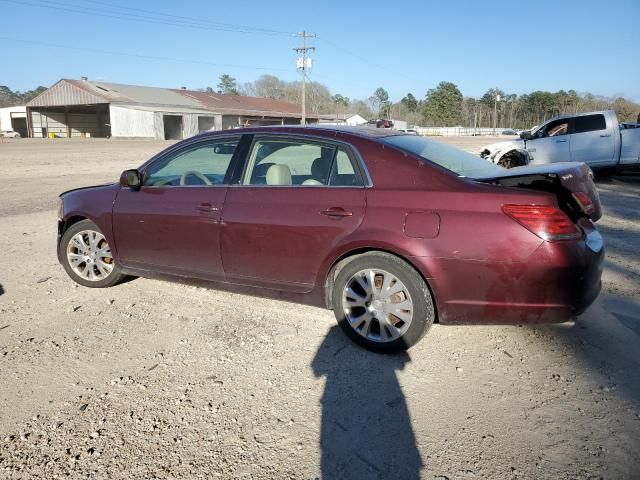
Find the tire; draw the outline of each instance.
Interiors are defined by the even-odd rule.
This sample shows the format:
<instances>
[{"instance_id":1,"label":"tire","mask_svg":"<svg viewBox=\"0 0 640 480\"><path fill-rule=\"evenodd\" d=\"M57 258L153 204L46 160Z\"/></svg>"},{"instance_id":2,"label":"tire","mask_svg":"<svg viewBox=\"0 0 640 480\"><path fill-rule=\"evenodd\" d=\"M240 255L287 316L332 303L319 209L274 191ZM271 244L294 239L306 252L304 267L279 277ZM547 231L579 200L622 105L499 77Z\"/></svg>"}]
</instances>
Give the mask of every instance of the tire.
<instances>
[{"instance_id":1,"label":"tire","mask_svg":"<svg viewBox=\"0 0 640 480\"><path fill-rule=\"evenodd\" d=\"M357 256L339 270L333 284L332 297L333 310L338 323L345 333L356 343L367 349L382 353L395 353L405 351L417 343L427 332L435 320L435 310L432 296L427 285L419 273L411 266L397 257L383 252L373 252Z\"/></svg>"},{"instance_id":2,"label":"tire","mask_svg":"<svg viewBox=\"0 0 640 480\"><path fill-rule=\"evenodd\" d=\"M126 278L120 271L114 260L110 255L111 251L104 235L96 225L89 220L83 220L74 224L65 231L58 247L60 260L67 274L77 283L83 286L93 288L104 288L114 286Z\"/></svg>"},{"instance_id":3,"label":"tire","mask_svg":"<svg viewBox=\"0 0 640 480\"><path fill-rule=\"evenodd\" d=\"M517 154L510 154L500 159L498 165L508 169L516 167L526 165L521 155Z\"/></svg>"}]
</instances>

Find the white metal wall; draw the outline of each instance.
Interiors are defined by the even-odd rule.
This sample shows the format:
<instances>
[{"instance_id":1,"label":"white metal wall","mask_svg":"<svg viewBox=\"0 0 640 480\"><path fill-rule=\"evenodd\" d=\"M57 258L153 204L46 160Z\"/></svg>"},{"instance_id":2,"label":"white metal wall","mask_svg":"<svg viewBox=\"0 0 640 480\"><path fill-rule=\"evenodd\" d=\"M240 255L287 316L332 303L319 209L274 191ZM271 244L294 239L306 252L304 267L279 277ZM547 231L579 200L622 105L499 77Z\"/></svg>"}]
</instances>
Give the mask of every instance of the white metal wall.
<instances>
[{"instance_id":1,"label":"white metal wall","mask_svg":"<svg viewBox=\"0 0 640 480\"><path fill-rule=\"evenodd\" d=\"M186 113L163 111L158 111L140 110L130 107L124 107L110 104L110 112L111 134L114 137L126 137L165 139L163 115L182 116L182 135L184 139L195 135L199 133L199 117L215 118L216 129L219 129L218 125L221 124L221 116L213 114Z\"/></svg>"},{"instance_id":2,"label":"white metal wall","mask_svg":"<svg viewBox=\"0 0 640 480\"><path fill-rule=\"evenodd\" d=\"M156 138L160 139L164 138L163 132L162 117L160 117L160 121L158 125L155 112L122 107L111 104L109 108L110 112L111 133L112 137Z\"/></svg>"},{"instance_id":3,"label":"white metal wall","mask_svg":"<svg viewBox=\"0 0 640 480\"><path fill-rule=\"evenodd\" d=\"M198 128L198 116L200 115L194 114L183 114L183 138L188 138L195 135L199 133Z\"/></svg>"},{"instance_id":4,"label":"white metal wall","mask_svg":"<svg viewBox=\"0 0 640 480\"><path fill-rule=\"evenodd\" d=\"M0 130L12 130L12 124L11 120L12 116L15 118L19 118L26 117L26 107L22 106L18 106L14 107L10 107L0 108Z\"/></svg>"}]
</instances>

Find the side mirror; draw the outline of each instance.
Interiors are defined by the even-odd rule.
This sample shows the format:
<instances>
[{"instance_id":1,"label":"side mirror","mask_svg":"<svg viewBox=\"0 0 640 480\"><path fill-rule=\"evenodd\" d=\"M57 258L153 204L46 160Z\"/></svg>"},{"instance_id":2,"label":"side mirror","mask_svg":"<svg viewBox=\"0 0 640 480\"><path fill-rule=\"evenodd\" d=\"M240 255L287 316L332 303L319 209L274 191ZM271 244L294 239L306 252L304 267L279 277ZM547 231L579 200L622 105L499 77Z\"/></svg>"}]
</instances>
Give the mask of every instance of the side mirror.
<instances>
[{"instance_id":1,"label":"side mirror","mask_svg":"<svg viewBox=\"0 0 640 480\"><path fill-rule=\"evenodd\" d=\"M524 140L531 140L535 138L531 133L530 131L524 131L520 133L520 138Z\"/></svg>"},{"instance_id":2,"label":"side mirror","mask_svg":"<svg viewBox=\"0 0 640 480\"><path fill-rule=\"evenodd\" d=\"M120 185L130 187L134 189L140 188L141 184L141 177L139 171L135 169L129 169L131 170L126 170L121 174L120 181Z\"/></svg>"}]
</instances>

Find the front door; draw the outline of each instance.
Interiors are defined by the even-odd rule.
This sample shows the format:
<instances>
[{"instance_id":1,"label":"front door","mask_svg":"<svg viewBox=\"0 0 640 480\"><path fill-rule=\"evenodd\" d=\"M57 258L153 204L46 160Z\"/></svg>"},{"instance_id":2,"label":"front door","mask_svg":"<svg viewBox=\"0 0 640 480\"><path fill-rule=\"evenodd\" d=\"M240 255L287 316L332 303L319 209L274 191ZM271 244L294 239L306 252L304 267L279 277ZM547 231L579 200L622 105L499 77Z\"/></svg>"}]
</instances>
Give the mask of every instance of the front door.
<instances>
[{"instance_id":1,"label":"front door","mask_svg":"<svg viewBox=\"0 0 640 480\"><path fill-rule=\"evenodd\" d=\"M223 214L221 249L225 274L228 281L257 285L274 286L295 291L309 291L313 286L321 264L333 247L357 228L363 219L365 208L365 193L360 169L348 147L317 140L289 138L265 135L255 138L248 155L245 171L239 185L229 186Z\"/></svg>"},{"instance_id":2,"label":"front door","mask_svg":"<svg viewBox=\"0 0 640 480\"><path fill-rule=\"evenodd\" d=\"M223 278L219 246L221 216L227 190L226 180L239 139L239 136L222 139L208 139L192 142L159 158L144 169L141 189L123 187L118 194L113 209L114 237L120 263L124 266L153 270L176 274L188 274L204 278L213 279Z\"/></svg>"},{"instance_id":3,"label":"front door","mask_svg":"<svg viewBox=\"0 0 640 480\"><path fill-rule=\"evenodd\" d=\"M571 119L563 119L552 121L540 128L536 133L536 138L527 141L526 148L530 155L530 164L544 164L571 161L570 140L570 123Z\"/></svg>"}]
</instances>

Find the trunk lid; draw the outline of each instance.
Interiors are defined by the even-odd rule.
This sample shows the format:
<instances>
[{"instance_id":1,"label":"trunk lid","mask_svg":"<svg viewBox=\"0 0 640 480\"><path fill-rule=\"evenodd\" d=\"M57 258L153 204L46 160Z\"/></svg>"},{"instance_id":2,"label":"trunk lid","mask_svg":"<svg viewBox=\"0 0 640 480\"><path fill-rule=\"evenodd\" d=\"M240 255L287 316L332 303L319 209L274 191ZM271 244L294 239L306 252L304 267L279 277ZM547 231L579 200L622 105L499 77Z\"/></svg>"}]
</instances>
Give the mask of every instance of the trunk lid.
<instances>
[{"instance_id":1,"label":"trunk lid","mask_svg":"<svg viewBox=\"0 0 640 480\"><path fill-rule=\"evenodd\" d=\"M600 199L595 185L593 181L593 174L590 168L584 163L566 162L546 165L525 166L508 169L488 177L474 178L475 181L516 188L525 188L553 193L557 196L559 205L570 217L576 223L580 217L588 217L594 222L601 218L602 214Z\"/></svg>"}]
</instances>

